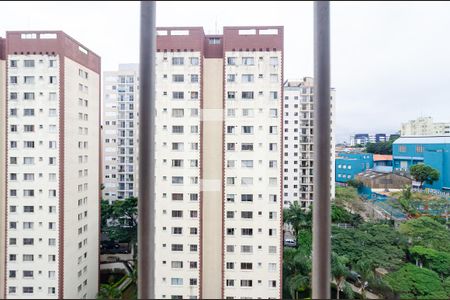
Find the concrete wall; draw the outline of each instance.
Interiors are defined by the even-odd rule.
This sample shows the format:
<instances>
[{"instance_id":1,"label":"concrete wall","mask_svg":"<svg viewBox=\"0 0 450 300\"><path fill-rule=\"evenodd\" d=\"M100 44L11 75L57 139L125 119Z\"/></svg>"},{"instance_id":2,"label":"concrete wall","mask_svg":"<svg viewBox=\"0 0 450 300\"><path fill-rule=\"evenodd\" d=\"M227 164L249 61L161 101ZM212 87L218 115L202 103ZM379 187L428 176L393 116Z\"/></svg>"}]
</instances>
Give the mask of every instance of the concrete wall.
<instances>
[{"instance_id":1,"label":"concrete wall","mask_svg":"<svg viewBox=\"0 0 450 300\"><path fill-rule=\"evenodd\" d=\"M222 151L223 147L223 112L222 108L223 104L223 59L204 59L203 106L202 114L203 118L202 127L203 132L202 135L202 151L203 155L202 160L203 175L202 186L203 197L202 208L202 243L203 247L201 260L202 268L202 297L209 299L218 299L222 297L221 290L223 282L223 278L222 274L223 268L222 261L223 247L222 222L218 221L223 219L224 215L222 204L223 196L222 181L223 183L223 155Z\"/></svg>"}]
</instances>

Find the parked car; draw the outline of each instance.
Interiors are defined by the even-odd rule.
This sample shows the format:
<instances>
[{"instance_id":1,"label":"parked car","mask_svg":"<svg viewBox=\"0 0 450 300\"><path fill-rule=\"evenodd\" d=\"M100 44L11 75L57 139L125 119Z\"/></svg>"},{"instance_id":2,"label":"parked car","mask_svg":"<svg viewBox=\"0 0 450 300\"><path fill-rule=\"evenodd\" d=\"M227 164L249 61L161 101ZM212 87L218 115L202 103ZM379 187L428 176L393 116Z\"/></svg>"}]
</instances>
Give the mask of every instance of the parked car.
<instances>
[{"instance_id":1,"label":"parked car","mask_svg":"<svg viewBox=\"0 0 450 300\"><path fill-rule=\"evenodd\" d=\"M285 239L284 242L284 246L287 247L297 247L297 242L293 239Z\"/></svg>"}]
</instances>

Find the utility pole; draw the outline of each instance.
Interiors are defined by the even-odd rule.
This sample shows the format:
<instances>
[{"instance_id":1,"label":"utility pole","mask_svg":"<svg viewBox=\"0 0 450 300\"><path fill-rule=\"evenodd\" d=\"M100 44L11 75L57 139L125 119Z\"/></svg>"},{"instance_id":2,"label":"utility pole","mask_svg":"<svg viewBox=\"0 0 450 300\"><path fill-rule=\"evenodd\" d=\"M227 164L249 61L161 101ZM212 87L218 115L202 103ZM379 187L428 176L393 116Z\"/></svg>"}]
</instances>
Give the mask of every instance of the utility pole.
<instances>
[{"instance_id":1,"label":"utility pole","mask_svg":"<svg viewBox=\"0 0 450 300\"><path fill-rule=\"evenodd\" d=\"M314 108L316 109L314 127L314 191L313 214L313 249L312 272L312 299L330 299L330 270L331 231L330 202L330 174L331 170L330 165L331 150L330 99L330 20L329 1L314 1Z\"/></svg>"},{"instance_id":2,"label":"utility pole","mask_svg":"<svg viewBox=\"0 0 450 300\"><path fill-rule=\"evenodd\" d=\"M155 14L156 6L155 1L141 1L140 16L140 74L139 139L139 176L138 221L138 299L155 299L155 276L154 272L155 268L155 186L155 63L156 41Z\"/></svg>"}]
</instances>

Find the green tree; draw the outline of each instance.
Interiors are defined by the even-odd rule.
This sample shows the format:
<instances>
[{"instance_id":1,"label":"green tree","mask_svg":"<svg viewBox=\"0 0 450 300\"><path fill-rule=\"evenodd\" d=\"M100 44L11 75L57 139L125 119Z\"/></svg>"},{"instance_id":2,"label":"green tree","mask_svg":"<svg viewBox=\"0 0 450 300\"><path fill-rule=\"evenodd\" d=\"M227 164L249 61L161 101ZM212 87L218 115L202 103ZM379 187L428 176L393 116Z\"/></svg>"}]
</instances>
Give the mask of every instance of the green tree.
<instances>
[{"instance_id":1,"label":"green tree","mask_svg":"<svg viewBox=\"0 0 450 300\"><path fill-rule=\"evenodd\" d=\"M102 300L117 299L121 299L121 293L119 289L113 285L111 284L101 284L100 289L97 295L97 299Z\"/></svg>"},{"instance_id":2,"label":"green tree","mask_svg":"<svg viewBox=\"0 0 450 300\"><path fill-rule=\"evenodd\" d=\"M354 226L358 226L359 224L363 223L363 219L362 218L359 214L355 214L351 213L344 208L336 205L337 204L332 204L331 209L331 217L332 223L348 223Z\"/></svg>"},{"instance_id":3,"label":"green tree","mask_svg":"<svg viewBox=\"0 0 450 300\"><path fill-rule=\"evenodd\" d=\"M368 143L366 145L366 152L369 153L387 155L391 155L392 153L392 147L393 141L385 141L387 142Z\"/></svg>"},{"instance_id":4,"label":"green tree","mask_svg":"<svg viewBox=\"0 0 450 300\"><path fill-rule=\"evenodd\" d=\"M385 278L395 293L399 295L401 299L444 299L448 297L439 278L438 274L431 270L424 268L420 268L412 264L408 263L400 269L398 271L388 274Z\"/></svg>"},{"instance_id":5,"label":"green tree","mask_svg":"<svg viewBox=\"0 0 450 300\"><path fill-rule=\"evenodd\" d=\"M448 297L450 297L450 277L448 277L444 280L443 285L443 287L446 292Z\"/></svg>"},{"instance_id":6,"label":"green tree","mask_svg":"<svg viewBox=\"0 0 450 300\"><path fill-rule=\"evenodd\" d=\"M382 267L391 270L395 270L402 266L405 262L405 255L406 242L395 229L393 226L381 223L365 223L353 229L344 229L336 227L332 227L332 250L341 256L347 256L349 260L349 264L353 267L360 261L366 262L372 270L378 267Z\"/></svg>"},{"instance_id":7,"label":"green tree","mask_svg":"<svg viewBox=\"0 0 450 300\"><path fill-rule=\"evenodd\" d=\"M305 226L310 226L310 222L311 216L309 216L310 212L305 211L305 209L301 208L298 204L297 202L294 202L289 208L284 210L283 213L283 218L284 222L291 225L293 229L294 233L294 236L297 236L300 229Z\"/></svg>"},{"instance_id":8,"label":"green tree","mask_svg":"<svg viewBox=\"0 0 450 300\"><path fill-rule=\"evenodd\" d=\"M409 185L405 185L402 189L402 198L406 200L410 200L412 195L411 188L411 186Z\"/></svg>"},{"instance_id":9,"label":"green tree","mask_svg":"<svg viewBox=\"0 0 450 300\"><path fill-rule=\"evenodd\" d=\"M407 237L412 245L418 245L434 249L440 251L450 252L450 233L446 226L429 217L419 217L421 218L413 219L409 220L403 223L399 227L399 232Z\"/></svg>"},{"instance_id":10,"label":"green tree","mask_svg":"<svg viewBox=\"0 0 450 300\"><path fill-rule=\"evenodd\" d=\"M412 258L416 262L416 266L422 267L423 266L432 270L439 274L441 277L445 277L450 276L450 253L441 251L439 251L421 246L415 246L408 250Z\"/></svg>"},{"instance_id":11,"label":"green tree","mask_svg":"<svg viewBox=\"0 0 450 300\"><path fill-rule=\"evenodd\" d=\"M353 299L353 291L351 288L349 289L346 288L346 278L349 273L349 270L346 265L348 262L348 258L344 256L338 256L336 253L332 252L331 259L331 274L334 281L336 285L336 299L339 299L340 293L341 292L345 293L346 298Z\"/></svg>"},{"instance_id":12,"label":"green tree","mask_svg":"<svg viewBox=\"0 0 450 300\"><path fill-rule=\"evenodd\" d=\"M102 228L106 226L107 226L107 221L111 219L112 215L112 207L107 200L101 200L101 224Z\"/></svg>"},{"instance_id":13,"label":"green tree","mask_svg":"<svg viewBox=\"0 0 450 300\"><path fill-rule=\"evenodd\" d=\"M369 281L373 281L374 279L374 271L373 273L374 266L372 262L365 260L358 260L354 266L354 268L358 273L360 276L359 282L361 290L361 295L363 299L366 299L366 291L368 287Z\"/></svg>"},{"instance_id":14,"label":"green tree","mask_svg":"<svg viewBox=\"0 0 450 300\"><path fill-rule=\"evenodd\" d=\"M311 259L310 255L300 248L296 249L290 248L284 249L283 258L283 293L285 296L290 295L292 299L300 299L300 297L305 297L309 296L310 288L311 264Z\"/></svg>"},{"instance_id":15,"label":"green tree","mask_svg":"<svg viewBox=\"0 0 450 300\"><path fill-rule=\"evenodd\" d=\"M432 184L436 181L439 180L440 175L438 170L435 169L430 166L423 164L418 164L410 167L410 171L411 175L416 181L420 182L420 188L422 188L424 183Z\"/></svg>"}]
</instances>

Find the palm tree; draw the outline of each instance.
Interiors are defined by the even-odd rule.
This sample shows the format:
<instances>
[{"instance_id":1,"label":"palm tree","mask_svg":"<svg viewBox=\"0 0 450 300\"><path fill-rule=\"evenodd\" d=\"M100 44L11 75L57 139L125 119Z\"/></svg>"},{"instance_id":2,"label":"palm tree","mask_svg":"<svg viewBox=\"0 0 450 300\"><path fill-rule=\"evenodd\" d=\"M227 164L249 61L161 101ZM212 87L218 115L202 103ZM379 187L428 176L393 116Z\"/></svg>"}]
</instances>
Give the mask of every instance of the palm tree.
<instances>
[{"instance_id":1,"label":"palm tree","mask_svg":"<svg viewBox=\"0 0 450 300\"><path fill-rule=\"evenodd\" d=\"M284 251L283 277L286 284L285 291L288 292L293 299L299 299L299 293L308 291L310 287L311 264L311 260L310 256L301 249L295 249L289 248Z\"/></svg>"},{"instance_id":2,"label":"palm tree","mask_svg":"<svg viewBox=\"0 0 450 300\"><path fill-rule=\"evenodd\" d=\"M285 223L292 225L294 233L294 235L296 238L298 233L301 228L302 227L308 224L308 215L305 211L305 210L301 208L297 202L294 202L289 208L284 210L283 218Z\"/></svg>"},{"instance_id":3,"label":"palm tree","mask_svg":"<svg viewBox=\"0 0 450 300\"><path fill-rule=\"evenodd\" d=\"M361 295L363 299L366 299L366 290L368 286L368 282L374 279L374 274L372 269L372 265L368 262L363 260L364 261L358 261L355 267L360 276L359 282L361 286Z\"/></svg>"},{"instance_id":4,"label":"palm tree","mask_svg":"<svg viewBox=\"0 0 450 300\"><path fill-rule=\"evenodd\" d=\"M105 300L108 299L121 299L121 292L118 288L111 284L102 284L100 287L99 293L97 295L97 299Z\"/></svg>"},{"instance_id":5,"label":"palm tree","mask_svg":"<svg viewBox=\"0 0 450 300\"><path fill-rule=\"evenodd\" d=\"M346 266L346 265L349 261L347 257L343 256L338 256L336 253L332 252L331 261L331 271L332 277L336 284L336 299L339 299L340 293L341 292L348 291L348 289L344 289L346 284L346 283L345 279L349 272L349 270ZM347 297L352 298L352 296L348 295L346 295Z\"/></svg>"}]
</instances>

